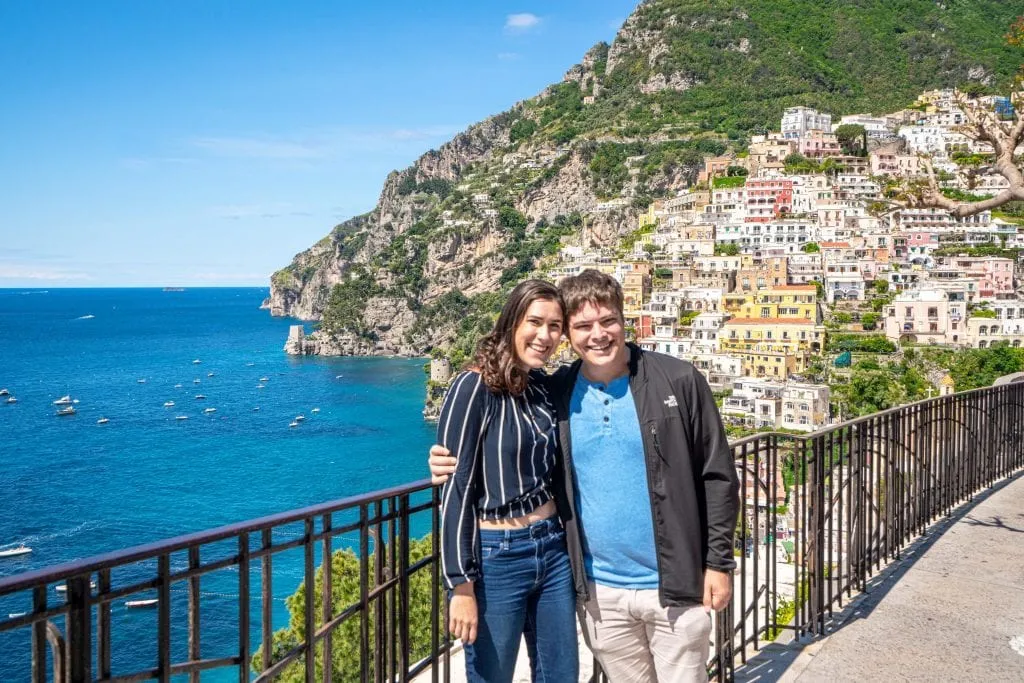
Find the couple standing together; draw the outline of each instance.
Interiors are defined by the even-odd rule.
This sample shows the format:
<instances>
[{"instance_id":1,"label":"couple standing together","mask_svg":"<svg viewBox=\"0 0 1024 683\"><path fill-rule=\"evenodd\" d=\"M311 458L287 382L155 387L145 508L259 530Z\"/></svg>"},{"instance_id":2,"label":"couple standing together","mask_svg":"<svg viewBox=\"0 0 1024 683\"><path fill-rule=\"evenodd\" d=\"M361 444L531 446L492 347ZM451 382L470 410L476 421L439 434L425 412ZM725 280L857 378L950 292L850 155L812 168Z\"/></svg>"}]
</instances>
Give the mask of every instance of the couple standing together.
<instances>
[{"instance_id":1,"label":"couple standing together","mask_svg":"<svg viewBox=\"0 0 1024 683\"><path fill-rule=\"evenodd\" d=\"M464 641L468 681L511 682L520 641L525 635L534 682L567 683L578 680L577 614L587 643L612 682L705 681L712 609L722 609L730 601L734 530L738 512L738 482L730 449L709 385L690 363L625 342L622 289L612 277L589 269L554 286L541 280L524 280L511 293L491 332L480 341L472 364L455 378L441 412L430 467L436 483L445 482L441 498L442 574L450 595L449 631ZM542 369L565 333L580 360L550 376Z\"/></svg>"}]
</instances>

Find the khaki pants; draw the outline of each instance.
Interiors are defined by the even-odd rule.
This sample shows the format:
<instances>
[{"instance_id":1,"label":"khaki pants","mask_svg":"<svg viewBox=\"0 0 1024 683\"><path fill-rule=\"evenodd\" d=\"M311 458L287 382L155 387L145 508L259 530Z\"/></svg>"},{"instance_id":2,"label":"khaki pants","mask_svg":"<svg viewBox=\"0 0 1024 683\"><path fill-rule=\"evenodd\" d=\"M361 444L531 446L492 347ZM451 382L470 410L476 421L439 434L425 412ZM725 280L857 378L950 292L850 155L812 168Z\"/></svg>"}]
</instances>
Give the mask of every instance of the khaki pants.
<instances>
[{"instance_id":1,"label":"khaki pants","mask_svg":"<svg viewBox=\"0 0 1024 683\"><path fill-rule=\"evenodd\" d=\"M616 588L590 583L590 597L581 616L585 640L612 683L686 683L707 681L706 665L709 653L711 618L700 604L665 608L660 605L657 590L633 590Z\"/></svg>"}]
</instances>

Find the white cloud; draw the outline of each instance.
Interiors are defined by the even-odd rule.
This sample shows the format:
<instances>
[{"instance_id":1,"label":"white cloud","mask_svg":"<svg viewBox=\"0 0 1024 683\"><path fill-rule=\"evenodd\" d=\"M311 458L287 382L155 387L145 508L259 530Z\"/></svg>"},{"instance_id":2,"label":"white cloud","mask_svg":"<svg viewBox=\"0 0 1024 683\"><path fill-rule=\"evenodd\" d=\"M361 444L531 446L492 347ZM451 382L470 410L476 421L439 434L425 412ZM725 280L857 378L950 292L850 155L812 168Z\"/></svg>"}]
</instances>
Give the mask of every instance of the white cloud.
<instances>
[{"instance_id":1,"label":"white cloud","mask_svg":"<svg viewBox=\"0 0 1024 683\"><path fill-rule=\"evenodd\" d=\"M498 60L506 62L516 61L521 58L521 54L513 52L502 52L497 55Z\"/></svg>"},{"instance_id":2,"label":"white cloud","mask_svg":"<svg viewBox=\"0 0 1024 683\"><path fill-rule=\"evenodd\" d=\"M314 216L311 212L299 209L288 203L270 203L266 204L228 205L213 206L208 211L213 217L232 220L250 219L254 218L265 219L272 219Z\"/></svg>"},{"instance_id":3,"label":"white cloud","mask_svg":"<svg viewBox=\"0 0 1024 683\"><path fill-rule=\"evenodd\" d=\"M270 273L244 272L200 271L186 274L187 281L198 285L205 284L215 285L218 284L238 284L242 285L257 282L263 283L270 280Z\"/></svg>"},{"instance_id":4,"label":"white cloud","mask_svg":"<svg viewBox=\"0 0 1024 683\"><path fill-rule=\"evenodd\" d=\"M4 263L0 262L0 280L47 281L67 281L82 282L94 280L94 277L84 272L31 263L22 263L12 262Z\"/></svg>"},{"instance_id":5,"label":"white cloud","mask_svg":"<svg viewBox=\"0 0 1024 683\"><path fill-rule=\"evenodd\" d=\"M197 161L191 158L179 157L158 157L154 158L126 158L119 160L122 167L133 170L141 170L163 165L184 165L193 164Z\"/></svg>"},{"instance_id":6,"label":"white cloud","mask_svg":"<svg viewBox=\"0 0 1024 683\"><path fill-rule=\"evenodd\" d=\"M323 161L337 158L355 150L368 151L389 151L409 145L428 147L455 134L461 127L446 125L388 128L330 127L301 131L289 134L250 136L218 136L196 137L186 141L189 146L205 151L208 155L223 158L246 159L260 159L273 162L304 163ZM143 165L136 160L128 166L139 169Z\"/></svg>"},{"instance_id":7,"label":"white cloud","mask_svg":"<svg viewBox=\"0 0 1024 683\"><path fill-rule=\"evenodd\" d=\"M505 30L512 32L524 32L536 27L541 23L541 18L534 14L530 13L517 13L506 16Z\"/></svg>"},{"instance_id":8,"label":"white cloud","mask_svg":"<svg viewBox=\"0 0 1024 683\"><path fill-rule=\"evenodd\" d=\"M324 147L313 144L286 140L248 137L205 137L193 139L191 144L216 156L239 158L257 158L277 160L298 160L318 158L324 155Z\"/></svg>"}]
</instances>

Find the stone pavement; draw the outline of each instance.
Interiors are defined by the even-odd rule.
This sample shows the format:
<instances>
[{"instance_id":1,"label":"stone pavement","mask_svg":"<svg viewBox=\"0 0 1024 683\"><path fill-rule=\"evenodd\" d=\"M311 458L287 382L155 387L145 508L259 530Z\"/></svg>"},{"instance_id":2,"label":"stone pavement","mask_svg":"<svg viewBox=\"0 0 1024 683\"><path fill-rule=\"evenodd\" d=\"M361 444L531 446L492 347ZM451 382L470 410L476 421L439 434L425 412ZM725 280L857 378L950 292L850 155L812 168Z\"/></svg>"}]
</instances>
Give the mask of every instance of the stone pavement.
<instances>
[{"instance_id":1,"label":"stone pavement","mask_svg":"<svg viewBox=\"0 0 1024 683\"><path fill-rule=\"evenodd\" d=\"M936 525L878 577L877 581L837 616L833 631L821 639L767 647L737 672L737 681L859 682L864 681L1024 681L1024 472L997 486L955 511L951 518Z\"/></svg>"}]
</instances>

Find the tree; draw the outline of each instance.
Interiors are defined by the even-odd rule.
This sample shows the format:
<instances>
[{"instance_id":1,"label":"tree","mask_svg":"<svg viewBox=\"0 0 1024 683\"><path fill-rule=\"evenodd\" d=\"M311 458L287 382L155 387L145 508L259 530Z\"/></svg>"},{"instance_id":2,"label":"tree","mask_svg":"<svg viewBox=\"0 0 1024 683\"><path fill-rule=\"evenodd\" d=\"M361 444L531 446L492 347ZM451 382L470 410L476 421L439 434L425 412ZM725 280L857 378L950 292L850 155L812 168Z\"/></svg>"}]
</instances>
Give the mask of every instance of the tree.
<instances>
[{"instance_id":1,"label":"tree","mask_svg":"<svg viewBox=\"0 0 1024 683\"><path fill-rule=\"evenodd\" d=\"M912 207L932 207L944 209L955 217L964 217L999 207L1012 201L1024 199L1024 175L1014 152L1024 141L1024 64L1011 85L1009 99L1014 109L1013 118L1005 120L992 108L983 105L980 99L959 91L955 95L957 105L963 112L968 122L957 130L972 141L989 144L994 152L992 165L985 170L999 174L1008 181L1009 187L988 198L974 201L959 201L948 197L943 193L931 159L926 156L921 159L926 173L926 181L910 181L903 186L904 193L897 203ZM1024 47L1024 15L1011 26L1005 40L1010 46Z\"/></svg>"},{"instance_id":2,"label":"tree","mask_svg":"<svg viewBox=\"0 0 1024 683\"><path fill-rule=\"evenodd\" d=\"M437 605L444 599L440 587L433 585L429 564L409 577L409 635L411 660L416 661L430 654L431 638L431 590L437 591ZM332 681L339 683L354 683L360 680L360 617L356 615L346 620L334 630L332 638ZM334 551L331 559L332 589L332 614L337 615L360 601L360 576L359 559L353 550ZM296 592L286 599L290 617L288 626L273 633L272 663L305 640L304 612L307 596L303 582ZM430 555L432 551L431 537L409 540L409 564L412 565ZM315 572L314 611L316 629L323 625L322 610L323 565ZM302 660L285 668L277 680L286 683L299 683L306 679ZM323 680L323 647L319 646L315 655L315 680ZM258 673L264 670L261 652L256 652L251 659L252 669ZM371 638L377 625L374 609L367 609L367 617L370 621ZM370 679L374 679L374 664L372 657L368 663ZM370 553L369 567L374 567L375 553ZM369 590L374 588L371 570Z\"/></svg>"},{"instance_id":3,"label":"tree","mask_svg":"<svg viewBox=\"0 0 1024 683\"><path fill-rule=\"evenodd\" d=\"M861 323L864 330L875 330L879 319L879 314L874 312L867 312L861 315Z\"/></svg>"},{"instance_id":4,"label":"tree","mask_svg":"<svg viewBox=\"0 0 1024 683\"><path fill-rule=\"evenodd\" d=\"M813 242L805 243L801 248L804 253L820 253L820 247L817 243Z\"/></svg>"},{"instance_id":5,"label":"tree","mask_svg":"<svg viewBox=\"0 0 1024 683\"><path fill-rule=\"evenodd\" d=\"M837 127L834 131L838 141L844 152L849 155L866 155L867 151L867 138L864 126L857 124L845 124Z\"/></svg>"},{"instance_id":6,"label":"tree","mask_svg":"<svg viewBox=\"0 0 1024 683\"><path fill-rule=\"evenodd\" d=\"M716 243L714 250L714 255L735 256L739 254L739 247L734 243Z\"/></svg>"},{"instance_id":7,"label":"tree","mask_svg":"<svg viewBox=\"0 0 1024 683\"><path fill-rule=\"evenodd\" d=\"M743 177L747 176L749 172L748 169L742 166L731 165L726 168L726 176L731 177Z\"/></svg>"}]
</instances>

